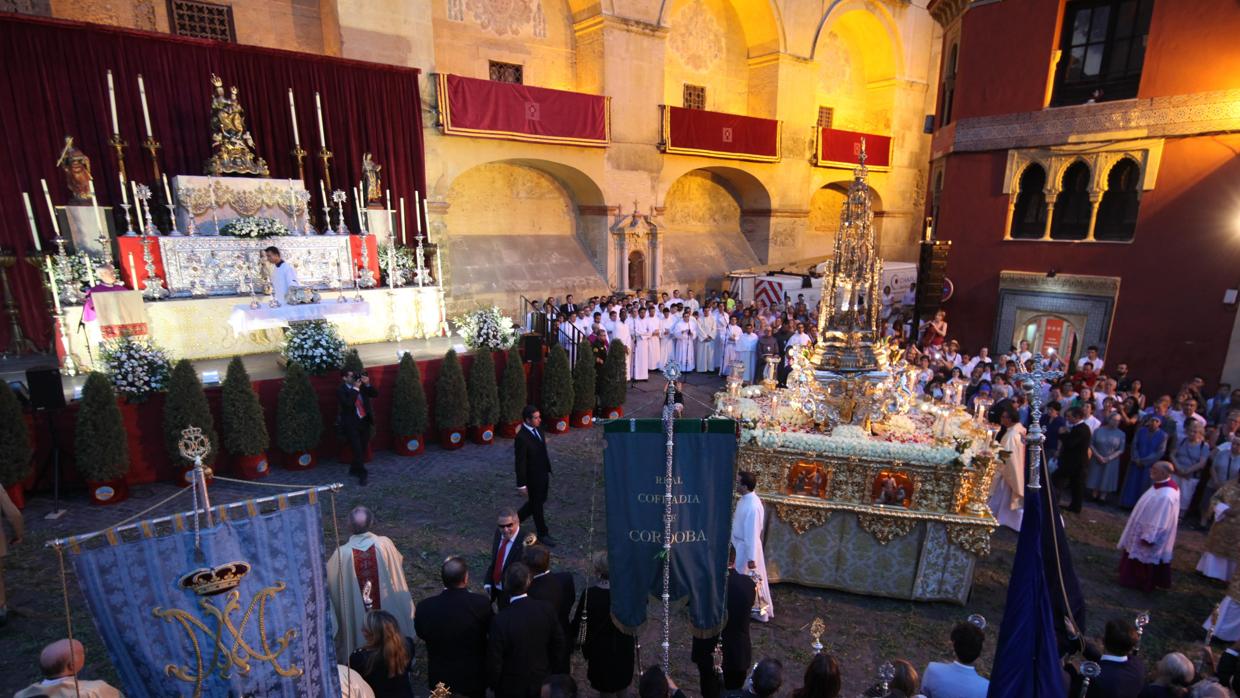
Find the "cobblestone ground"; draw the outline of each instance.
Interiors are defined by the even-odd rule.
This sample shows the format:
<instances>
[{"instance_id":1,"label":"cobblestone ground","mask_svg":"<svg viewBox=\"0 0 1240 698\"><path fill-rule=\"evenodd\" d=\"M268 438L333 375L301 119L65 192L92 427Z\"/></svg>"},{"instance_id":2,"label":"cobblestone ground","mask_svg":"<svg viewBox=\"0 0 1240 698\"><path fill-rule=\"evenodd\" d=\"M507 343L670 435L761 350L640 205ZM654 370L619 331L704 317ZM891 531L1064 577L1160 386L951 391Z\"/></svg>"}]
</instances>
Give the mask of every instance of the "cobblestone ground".
<instances>
[{"instance_id":1,"label":"cobblestone ground","mask_svg":"<svg viewBox=\"0 0 1240 698\"><path fill-rule=\"evenodd\" d=\"M510 441L485 447L470 445L452 454L434 449L422 457L403 459L388 453L376 454L369 486L361 488L346 476L345 466L330 463L300 474L276 469L269 482L292 484L348 483L335 498L342 528L347 509L361 503L375 510L378 532L391 536L405 555L407 577L415 600L439 593L438 565L449 554L464 554L475 571L486 568L496 508L521 503L514 489ZM988 674L1003 609L1016 536L1003 529L995 534L992 555L978 564L969 607L879 599L789 585L777 585L773 591L777 617L768 625L753 624L754 657L776 656L785 663L788 688L800 685L800 672L810 657L808 625L816 615L825 618L829 630L823 640L845 671L845 695L855 695L866 687L885 658L906 657L919 667L949 655L948 631L970 613L982 613L991 621L980 669ZM65 616L56 554L42 545L50 538L100 529L135 514L174 491L166 484L136 488L130 501L110 508L91 507L81 492L69 496L66 515L57 521L45 521L51 500L36 496L27 507L28 537L6 561L11 609L10 623L0 630L0 695L9 695L37 678L37 654L44 644L65 634ZM1175 588L1171 592L1148 595L1118 588L1114 583L1118 555L1114 548L1125 519L1119 509L1089 506L1082 515L1067 515L1075 560L1090 604L1089 632L1099 634L1107 617L1134 617L1140 609L1152 609L1153 621L1146 632L1143 651L1153 658L1173 649L1195 651L1202 639L1200 624L1223 594L1223 585L1204 580L1192 572L1205 537L1182 529L1175 561ZM601 430L592 429L550 439L554 472L548 522L559 541L554 566L574 571L579 587L584 583L590 551L604 546ZM87 678L115 678L71 571L66 579L75 632L87 645ZM673 675L691 695L697 692L696 673L689 660L690 636L685 619L673 616ZM630 392L627 409L629 416L658 416L661 381L653 380ZM686 417L703 416L719 378L690 375ZM213 504L268 494L272 490L218 482L212 488ZM642 635L644 663L657 662L660 611L652 604L649 624ZM425 694L424 649L419 647L417 665L419 694ZM329 550L335 540L325 497L325 540ZM578 655L573 671L584 688L585 665Z\"/></svg>"}]
</instances>

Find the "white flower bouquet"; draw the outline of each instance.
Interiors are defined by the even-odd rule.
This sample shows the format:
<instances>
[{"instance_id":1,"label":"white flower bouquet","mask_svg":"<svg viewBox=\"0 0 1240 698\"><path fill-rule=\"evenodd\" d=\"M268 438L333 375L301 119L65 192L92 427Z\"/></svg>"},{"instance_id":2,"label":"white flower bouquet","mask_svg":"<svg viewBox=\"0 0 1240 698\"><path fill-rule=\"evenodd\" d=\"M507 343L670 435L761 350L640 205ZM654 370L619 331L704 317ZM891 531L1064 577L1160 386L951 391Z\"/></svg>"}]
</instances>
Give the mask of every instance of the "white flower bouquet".
<instances>
[{"instance_id":1,"label":"white flower bouquet","mask_svg":"<svg viewBox=\"0 0 1240 698\"><path fill-rule=\"evenodd\" d=\"M476 310L454 319L453 322L468 348L475 351L483 349L493 351L505 350L515 345L519 337L519 331L511 318L504 315L497 306Z\"/></svg>"},{"instance_id":2,"label":"white flower bouquet","mask_svg":"<svg viewBox=\"0 0 1240 698\"><path fill-rule=\"evenodd\" d=\"M222 235L242 238L259 239L289 235L289 230L284 224L270 217L244 217L228 221L220 229L218 234Z\"/></svg>"},{"instance_id":3,"label":"white flower bouquet","mask_svg":"<svg viewBox=\"0 0 1240 698\"><path fill-rule=\"evenodd\" d=\"M281 350L282 355L288 363L298 365L312 375L320 375L331 371L340 369L343 363L346 344L333 324L325 320L313 320L313 321L293 323L286 335L285 342Z\"/></svg>"},{"instance_id":4,"label":"white flower bouquet","mask_svg":"<svg viewBox=\"0 0 1240 698\"><path fill-rule=\"evenodd\" d=\"M148 340L138 340L128 335L105 342L102 347L100 359L103 372L107 374L116 392L131 402L142 402L152 393L165 390L169 380L171 362L165 350Z\"/></svg>"}]
</instances>

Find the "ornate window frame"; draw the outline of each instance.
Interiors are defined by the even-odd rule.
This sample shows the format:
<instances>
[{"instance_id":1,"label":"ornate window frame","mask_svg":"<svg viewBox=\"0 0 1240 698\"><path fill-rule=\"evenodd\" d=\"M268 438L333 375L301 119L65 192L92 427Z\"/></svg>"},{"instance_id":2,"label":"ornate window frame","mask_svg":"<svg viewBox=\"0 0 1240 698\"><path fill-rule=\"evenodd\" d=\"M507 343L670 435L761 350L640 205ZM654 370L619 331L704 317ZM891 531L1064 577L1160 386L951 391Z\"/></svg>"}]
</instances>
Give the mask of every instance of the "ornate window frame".
<instances>
[{"instance_id":1,"label":"ornate window frame","mask_svg":"<svg viewBox=\"0 0 1240 698\"><path fill-rule=\"evenodd\" d=\"M1017 242L1033 242L1127 244L1133 240L1097 240L1094 235L1099 204L1106 189L1111 168L1125 158L1133 160L1139 170L1138 198L1146 191L1154 189L1165 142L1162 138L1078 144L1069 144L1038 148L1010 149L1008 153L1002 191L1009 199L1003 233L1003 240ZM1084 240L1054 240L1050 235L1055 201L1061 191L1063 175L1069 166L1080 161L1090 168L1091 177L1089 191L1091 207L1089 229ZM1044 232L1041 238L1013 238L1010 232L1019 189L1020 178L1026 167L1034 163L1038 164L1048 173L1044 190L1047 212Z\"/></svg>"}]
</instances>

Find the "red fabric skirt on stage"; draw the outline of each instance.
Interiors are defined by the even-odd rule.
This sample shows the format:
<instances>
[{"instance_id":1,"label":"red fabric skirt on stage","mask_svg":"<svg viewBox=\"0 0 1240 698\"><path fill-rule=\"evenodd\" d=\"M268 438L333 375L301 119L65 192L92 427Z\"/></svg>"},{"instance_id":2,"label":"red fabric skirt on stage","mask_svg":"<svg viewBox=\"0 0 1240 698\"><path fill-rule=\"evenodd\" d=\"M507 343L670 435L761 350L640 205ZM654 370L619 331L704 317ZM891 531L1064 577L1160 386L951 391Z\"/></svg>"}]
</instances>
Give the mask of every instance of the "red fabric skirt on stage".
<instances>
[{"instance_id":1,"label":"red fabric skirt on stage","mask_svg":"<svg viewBox=\"0 0 1240 698\"><path fill-rule=\"evenodd\" d=\"M1169 589L1171 585L1171 563L1154 564L1144 563L1131 558L1125 551L1119 565L1119 584L1125 587L1150 592L1158 588Z\"/></svg>"}]
</instances>

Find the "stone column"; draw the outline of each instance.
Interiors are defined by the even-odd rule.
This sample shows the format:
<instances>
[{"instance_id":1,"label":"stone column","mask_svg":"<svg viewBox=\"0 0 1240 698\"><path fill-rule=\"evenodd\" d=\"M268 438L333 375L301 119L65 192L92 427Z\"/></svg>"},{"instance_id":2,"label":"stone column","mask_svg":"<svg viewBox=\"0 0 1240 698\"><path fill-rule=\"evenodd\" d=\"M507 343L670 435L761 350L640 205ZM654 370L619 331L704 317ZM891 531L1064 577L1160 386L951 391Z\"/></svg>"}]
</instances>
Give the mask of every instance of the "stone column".
<instances>
[{"instance_id":1,"label":"stone column","mask_svg":"<svg viewBox=\"0 0 1240 698\"><path fill-rule=\"evenodd\" d=\"M1014 220L1014 211L1019 194L1015 191L1009 195L1009 203L1007 209L1006 219L1004 233L1004 240L1012 240L1011 230Z\"/></svg>"},{"instance_id":2,"label":"stone column","mask_svg":"<svg viewBox=\"0 0 1240 698\"><path fill-rule=\"evenodd\" d=\"M650 231L649 236L650 264L651 276L647 285L649 290L656 291L661 287L662 261L662 255L658 238L658 227L652 223L649 228Z\"/></svg>"},{"instance_id":3,"label":"stone column","mask_svg":"<svg viewBox=\"0 0 1240 698\"><path fill-rule=\"evenodd\" d=\"M1054 193L1046 195L1046 218L1043 231L1042 240L1049 240L1051 237L1051 231L1053 219L1054 207L1057 195Z\"/></svg>"},{"instance_id":4,"label":"stone column","mask_svg":"<svg viewBox=\"0 0 1240 698\"><path fill-rule=\"evenodd\" d=\"M616 235L619 258L618 260L619 276L617 287L621 292L628 290L628 235L622 228L614 233Z\"/></svg>"},{"instance_id":5,"label":"stone column","mask_svg":"<svg viewBox=\"0 0 1240 698\"><path fill-rule=\"evenodd\" d=\"M1085 238L1086 241L1095 241L1095 231L1097 215L1103 192L1099 191L1091 191L1089 194L1091 211L1087 234Z\"/></svg>"}]
</instances>

